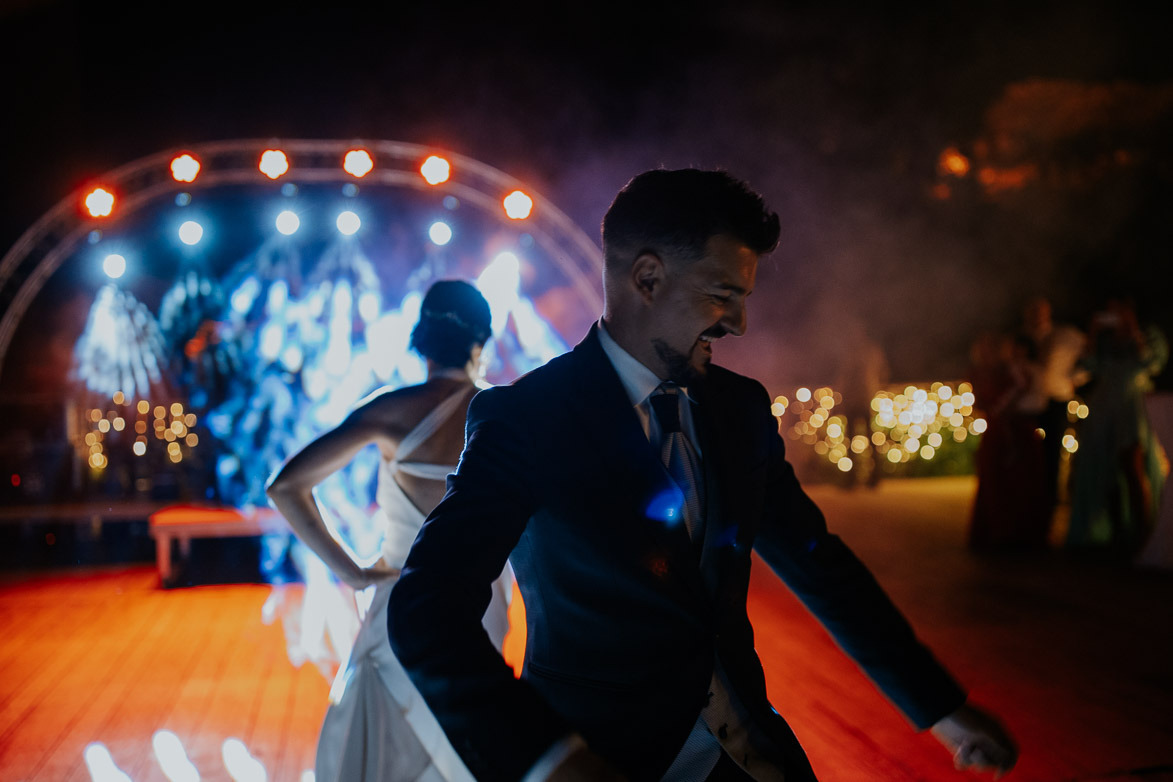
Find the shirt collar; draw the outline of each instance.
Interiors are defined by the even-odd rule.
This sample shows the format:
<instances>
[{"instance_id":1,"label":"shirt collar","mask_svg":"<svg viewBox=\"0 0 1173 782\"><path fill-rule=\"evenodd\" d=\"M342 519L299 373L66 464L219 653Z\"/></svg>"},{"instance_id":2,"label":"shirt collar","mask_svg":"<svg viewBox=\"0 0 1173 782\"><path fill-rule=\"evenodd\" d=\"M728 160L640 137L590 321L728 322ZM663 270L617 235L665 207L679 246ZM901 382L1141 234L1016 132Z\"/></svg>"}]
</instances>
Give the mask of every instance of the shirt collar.
<instances>
[{"instance_id":1,"label":"shirt collar","mask_svg":"<svg viewBox=\"0 0 1173 782\"><path fill-rule=\"evenodd\" d=\"M601 318L598 323L598 334L601 347L616 371L632 405L637 406L644 402L663 381L654 373L620 346L608 332ZM687 388L681 388L682 392L692 401Z\"/></svg>"}]
</instances>

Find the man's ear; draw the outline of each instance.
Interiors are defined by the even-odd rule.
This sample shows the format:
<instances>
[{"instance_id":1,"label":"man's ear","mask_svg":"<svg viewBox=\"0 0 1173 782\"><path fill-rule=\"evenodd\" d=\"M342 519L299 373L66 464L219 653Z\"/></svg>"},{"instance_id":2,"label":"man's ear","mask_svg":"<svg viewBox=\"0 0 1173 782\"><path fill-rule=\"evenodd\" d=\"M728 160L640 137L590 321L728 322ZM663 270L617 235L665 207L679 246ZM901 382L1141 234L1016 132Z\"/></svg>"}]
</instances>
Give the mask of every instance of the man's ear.
<instances>
[{"instance_id":1,"label":"man's ear","mask_svg":"<svg viewBox=\"0 0 1173 782\"><path fill-rule=\"evenodd\" d=\"M659 292L664 281L665 267L663 260L656 254L649 252L643 252L637 257L632 266L630 278L634 288L639 296L646 302L650 302Z\"/></svg>"}]
</instances>

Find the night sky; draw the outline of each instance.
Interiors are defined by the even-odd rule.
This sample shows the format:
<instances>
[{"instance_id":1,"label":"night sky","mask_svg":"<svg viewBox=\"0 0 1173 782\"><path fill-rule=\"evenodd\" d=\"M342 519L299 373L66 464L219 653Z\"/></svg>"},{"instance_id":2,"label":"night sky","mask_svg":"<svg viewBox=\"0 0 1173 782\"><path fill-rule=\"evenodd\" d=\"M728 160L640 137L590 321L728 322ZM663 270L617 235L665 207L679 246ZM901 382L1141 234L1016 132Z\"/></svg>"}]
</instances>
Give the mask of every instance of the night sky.
<instances>
[{"instance_id":1,"label":"night sky","mask_svg":"<svg viewBox=\"0 0 1173 782\"><path fill-rule=\"evenodd\" d=\"M338 2L317 5L171 4L138 13L101 3L7 2L0 13L0 103L3 119L1 244L6 248L50 206L95 175L163 149L228 138L378 138L431 144L477 158L524 180L563 209L593 238L611 197L632 175L651 167L718 166L748 180L782 216L783 244L761 267L746 337L718 345L717 361L758 377L778 394L798 383L828 382L861 333L885 347L895 380L921 381L961 377L969 343L983 329L1012 329L1027 297L1048 295L1060 319L1083 325L1110 294L1134 297L1143 323L1156 322L1172 335L1170 249L1173 236L1173 57L1158 12L1100 2L926 4L924 11L893 11L877 4L681 3L596 3L551 10L547 3L352 6ZM972 165L963 178L941 171L941 152L955 147Z\"/></svg>"}]
</instances>

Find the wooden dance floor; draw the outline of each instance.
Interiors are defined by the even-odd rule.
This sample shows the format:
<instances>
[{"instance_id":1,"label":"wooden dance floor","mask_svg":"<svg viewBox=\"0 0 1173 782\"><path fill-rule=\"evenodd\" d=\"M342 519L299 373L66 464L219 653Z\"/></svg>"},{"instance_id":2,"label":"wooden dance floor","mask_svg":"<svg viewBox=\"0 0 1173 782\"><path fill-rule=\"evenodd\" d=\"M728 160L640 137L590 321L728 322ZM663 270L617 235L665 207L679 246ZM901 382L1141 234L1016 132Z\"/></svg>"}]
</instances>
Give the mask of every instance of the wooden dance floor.
<instances>
[{"instance_id":1,"label":"wooden dance floor","mask_svg":"<svg viewBox=\"0 0 1173 782\"><path fill-rule=\"evenodd\" d=\"M853 546L942 659L971 690L973 699L1001 714L1022 745L1022 758L1010 780L1173 780L1173 574L1132 570L1108 562L1076 560L1059 553L976 558L964 549L965 521L974 486L971 478L888 482L875 491L815 487L811 492L837 531ZM222 755L225 739L236 738L259 763L249 780L302 782L312 765L316 734L327 703L328 681L312 664L291 665L281 624L261 621L270 586L230 585L160 590L153 566L3 577L0 581L0 780L91 780L82 754L90 743L101 742L115 765L133 782L167 780L152 748L152 736L162 728L175 734L202 780L230 780ZM791 722L823 781L960 780L948 756L928 734L915 734L760 563L754 572L750 606L773 703Z\"/></svg>"}]
</instances>

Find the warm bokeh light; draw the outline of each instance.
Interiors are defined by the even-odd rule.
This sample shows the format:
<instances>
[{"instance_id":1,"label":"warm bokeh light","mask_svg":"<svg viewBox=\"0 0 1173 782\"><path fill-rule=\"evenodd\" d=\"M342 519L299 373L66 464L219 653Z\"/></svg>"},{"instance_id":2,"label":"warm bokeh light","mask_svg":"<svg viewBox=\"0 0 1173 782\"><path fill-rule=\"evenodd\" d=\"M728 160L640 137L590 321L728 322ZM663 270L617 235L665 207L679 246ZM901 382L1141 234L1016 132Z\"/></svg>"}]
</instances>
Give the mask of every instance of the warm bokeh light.
<instances>
[{"instance_id":1,"label":"warm bokeh light","mask_svg":"<svg viewBox=\"0 0 1173 782\"><path fill-rule=\"evenodd\" d=\"M446 223L442 221L436 221L431 224L428 231L429 237L432 242L440 247L446 245L451 241L453 234L451 227Z\"/></svg>"},{"instance_id":2,"label":"warm bokeh light","mask_svg":"<svg viewBox=\"0 0 1173 782\"><path fill-rule=\"evenodd\" d=\"M286 154L279 150L270 149L264 151L261 156L259 163L259 170L269 178L275 180L288 172L290 166Z\"/></svg>"},{"instance_id":3,"label":"warm bokeh light","mask_svg":"<svg viewBox=\"0 0 1173 782\"><path fill-rule=\"evenodd\" d=\"M449 180L451 173L451 167L449 162L445 158L433 155L424 160L420 167L420 172L426 182L432 185L438 185Z\"/></svg>"},{"instance_id":4,"label":"warm bokeh light","mask_svg":"<svg viewBox=\"0 0 1173 782\"><path fill-rule=\"evenodd\" d=\"M361 220L357 214L352 211L347 210L340 213L336 220L337 229L343 234L349 236L355 234L361 226Z\"/></svg>"},{"instance_id":5,"label":"warm bokeh light","mask_svg":"<svg viewBox=\"0 0 1173 782\"><path fill-rule=\"evenodd\" d=\"M290 210L284 210L277 215L275 222L277 230L284 235L289 236L295 233L300 227L300 220L297 214Z\"/></svg>"},{"instance_id":6,"label":"warm bokeh light","mask_svg":"<svg viewBox=\"0 0 1173 782\"><path fill-rule=\"evenodd\" d=\"M523 192L519 190L515 190L506 196L503 201L503 207L508 217L518 220L525 219L531 215L533 207L533 200Z\"/></svg>"},{"instance_id":7,"label":"warm bokeh light","mask_svg":"<svg viewBox=\"0 0 1173 782\"><path fill-rule=\"evenodd\" d=\"M112 279L117 279L123 276L126 270L127 265L125 257L119 254L114 253L106 256L103 261L102 268L106 275Z\"/></svg>"},{"instance_id":8,"label":"warm bokeh light","mask_svg":"<svg viewBox=\"0 0 1173 782\"><path fill-rule=\"evenodd\" d=\"M201 166L200 162L190 154L184 153L172 159L170 166L172 176L176 181L188 183L194 182L200 172Z\"/></svg>"},{"instance_id":9,"label":"warm bokeh light","mask_svg":"<svg viewBox=\"0 0 1173 782\"><path fill-rule=\"evenodd\" d=\"M942 152L939 159L938 165L942 173L958 177L964 177L970 172L970 162L956 147L949 147Z\"/></svg>"},{"instance_id":10,"label":"warm bokeh light","mask_svg":"<svg viewBox=\"0 0 1173 782\"><path fill-rule=\"evenodd\" d=\"M178 231L179 238L185 244L189 246L194 246L200 242L204 234L204 230L201 224L195 221L189 220L181 224Z\"/></svg>"},{"instance_id":11,"label":"warm bokeh light","mask_svg":"<svg viewBox=\"0 0 1173 782\"><path fill-rule=\"evenodd\" d=\"M355 149L347 152L344 157L343 168L346 172L360 179L373 169L374 163L372 157L366 150L360 149Z\"/></svg>"},{"instance_id":12,"label":"warm bokeh light","mask_svg":"<svg viewBox=\"0 0 1173 782\"><path fill-rule=\"evenodd\" d=\"M114 195L109 191L101 187L96 187L87 194L84 199L84 205L87 212L94 217L107 217L112 213L115 201Z\"/></svg>"}]
</instances>

